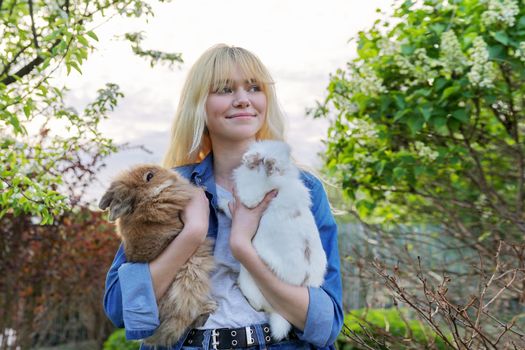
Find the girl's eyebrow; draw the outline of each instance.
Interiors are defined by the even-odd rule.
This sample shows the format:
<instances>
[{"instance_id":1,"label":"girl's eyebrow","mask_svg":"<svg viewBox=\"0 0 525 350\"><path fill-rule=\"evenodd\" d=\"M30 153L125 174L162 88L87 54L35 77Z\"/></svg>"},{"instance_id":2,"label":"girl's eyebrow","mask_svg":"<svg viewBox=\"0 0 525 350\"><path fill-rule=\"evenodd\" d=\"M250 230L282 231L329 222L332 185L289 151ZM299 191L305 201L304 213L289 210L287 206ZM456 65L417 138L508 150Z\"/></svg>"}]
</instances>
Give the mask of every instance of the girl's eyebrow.
<instances>
[{"instance_id":1,"label":"girl's eyebrow","mask_svg":"<svg viewBox=\"0 0 525 350\"><path fill-rule=\"evenodd\" d=\"M243 80L243 84L248 84L255 83L259 82L257 80L252 78L253 79L247 79ZM227 79L225 82L227 84L231 84L238 85L240 81L238 80Z\"/></svg>"}]
</instances>

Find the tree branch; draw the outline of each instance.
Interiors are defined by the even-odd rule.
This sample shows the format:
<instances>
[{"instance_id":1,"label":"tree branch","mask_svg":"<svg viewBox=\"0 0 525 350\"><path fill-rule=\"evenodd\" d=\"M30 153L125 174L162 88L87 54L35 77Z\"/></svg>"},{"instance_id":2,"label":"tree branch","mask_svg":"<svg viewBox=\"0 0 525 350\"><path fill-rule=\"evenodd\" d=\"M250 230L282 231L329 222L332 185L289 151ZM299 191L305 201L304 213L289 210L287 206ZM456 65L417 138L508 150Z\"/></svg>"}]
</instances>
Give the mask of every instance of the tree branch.
<instances>
[{"instance_id":1,"label":"tree branch","mask_svg":"<svg viewBox=\"0 0 525 350\"><path fill-rule=\"evenodd\" d=\"M37 57L23 67L18 71L12 75L9 75L0 82L6 85L14 83L17 79L16 77L21 78L26 75L32 72L34 68L44 62L44 60L41 56L37 56ZM106 4L106 6L101 7L89 13L84 17L79 19L75 24L82 24L86 18L90 18L97 13L114 5L118 0ZM57 39L50 48L46 49L50 51L60 43L61 39ZM69 47L70 42L67 46ZM13 2L16 3L16 1Z\"/></svg>"},{"instance_id":2,"label":"tree branch","mask_svg":"<svg viewBox=\"0 0 525 350\"><path fill-rule=\"evenodd\" d=\"M2 84L7 85L14 83L18 79L15 77L21 78L26 75L30 73L33 69L39 65L44 62L44 59L40 56L38 56L30 62L25 66L12 75L9 75L1 81Z\"/></svg>"},{"instance_id":3,"label":"tree branch","mask_svg":"<svg viewBox=\"0 0 525 350\"><path fill-rule=\"evenodd\" d=\"M29 10L31 21L31 28L33 36L34 43L36 48L38 49L39 47L38 39L36 31L35 23L34 19L33 6L33 0L28 0Z\"/></svg>"},{"instance_id":4,"label":"tree branch","mask_svg":"<svg viewBox=\"0 0 525 350\"><path fill-rule=\"evenodd\" d=\"M477 153L472 147L469 141L464 137L464 142L471 156L475 163L477 172L477 176L470 175L469 177L478 184L480 188L486 195L491 207L501 215L514 223L525 233L525 222L519 218L520 213L516 214L508 210L508 205L504 199L489 185L485 177L484 171ZM461 133L465 136L464 128L460 128ZM498 203L494 203L493 198L497 200L502 206L498 205Z\"/></svg>"},{"instance_id":5,"label":"tree branch","mask_svg":"<svg viewBox=\"0 0 525 350\"><path fill-rule=\"evenodd\" d=\"M9 16L7 17L11 17L12 15L17 2L17 0L14 0L12 4L9 12Z\"/></svg>"},{"instance_id":6,"label":"tree branch","mask_svg":"<svg viewBox=\"0 0 525 350\"><path fill-rule=\"evenodd\" d=\"M514 85L508 73L508 69L501 64L498 64L508 88L508 97L511 117L509 121L511 124L510 130L511 136L514 140L518 156L518 170L519 168L518 190L516 196L516 213L522 213L523 211L524 199L525 165L524 155L520 143L517 111L515 109L512 93L514 90Z\"/></svg>"},{"instance_id":7,"label":"tree branch","mask_svg":"<svg viewBox=\"0 0 525 350\"><path fill-rule=\"evenodd\" d=\"M1 77L9 73L9 70L11 66L18 58L24 51L31 47L31 43L20 49L14 56L11 61L7 63L4 67L3 71L0 73L0 77Z\"/></svg>"}]
</instances>

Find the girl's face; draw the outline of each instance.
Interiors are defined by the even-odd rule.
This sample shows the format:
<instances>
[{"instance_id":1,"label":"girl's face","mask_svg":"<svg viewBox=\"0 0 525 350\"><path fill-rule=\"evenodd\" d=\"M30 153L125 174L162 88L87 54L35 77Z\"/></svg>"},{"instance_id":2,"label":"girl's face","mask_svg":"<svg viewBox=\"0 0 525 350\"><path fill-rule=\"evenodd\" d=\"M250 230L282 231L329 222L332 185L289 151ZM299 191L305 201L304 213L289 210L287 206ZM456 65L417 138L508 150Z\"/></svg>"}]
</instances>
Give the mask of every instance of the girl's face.
<instances>
[{"instance_id":1,"label":"girl's face","mask_svg":"<svg viewBox=\"0 0 525 350\"><path fill-rule=\"evenodd\" d=\"M267 103L266 96L262 90L260 84L244 80L238 68L234 73L226 87L219 91L210 91L206 102L207 126L212 140L237 141L255 140L256 133L260 130L263 125L266 113Z\"/></svg>"}]
</instances>

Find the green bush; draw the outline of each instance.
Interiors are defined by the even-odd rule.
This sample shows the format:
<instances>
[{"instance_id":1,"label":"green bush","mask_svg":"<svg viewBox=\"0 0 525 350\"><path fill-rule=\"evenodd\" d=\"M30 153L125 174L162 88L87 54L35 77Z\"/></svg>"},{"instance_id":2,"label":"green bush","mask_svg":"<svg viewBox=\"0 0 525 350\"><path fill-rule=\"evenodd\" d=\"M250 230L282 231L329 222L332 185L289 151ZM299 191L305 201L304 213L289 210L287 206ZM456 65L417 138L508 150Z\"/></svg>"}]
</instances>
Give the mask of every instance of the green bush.
<instances>
[{"instance_id":1,"label":"green bush","mask_svg":"<svg viewBox=\"0 0 525 350\"><path fill-rule=\"evenodd\" d=\"M140 342L136 341L130 341L126 340L125 335L125 329L118 329L110 335L108 339L104 342L103 350L138 350L140 347Z\"/></svg>"},{"instance_id":2,"label":"green bush","mask_svg":"<svg viewBox=\"0 0 525 350\"><path fill-rule=\"evenodd\" d=\"M412 349L415 344L420 344L422 348L430 348L442 350L449 349L443 339L439 338L429 327L425 326L418 320L408 320L406 310L388 309L358 309L352 311L345 316L345 325L336 342L337 349L342 350L357 350L361 348L345 334L353 332L359 336L371 346L380 349L385 349L388 347L377 347L380 346L371 339L375 339L379 344L387 344L389 349L404 349L408 348L403 344L410 344ZM402 319L400 312L404 313Z\"/></svg>"}]
</instances>

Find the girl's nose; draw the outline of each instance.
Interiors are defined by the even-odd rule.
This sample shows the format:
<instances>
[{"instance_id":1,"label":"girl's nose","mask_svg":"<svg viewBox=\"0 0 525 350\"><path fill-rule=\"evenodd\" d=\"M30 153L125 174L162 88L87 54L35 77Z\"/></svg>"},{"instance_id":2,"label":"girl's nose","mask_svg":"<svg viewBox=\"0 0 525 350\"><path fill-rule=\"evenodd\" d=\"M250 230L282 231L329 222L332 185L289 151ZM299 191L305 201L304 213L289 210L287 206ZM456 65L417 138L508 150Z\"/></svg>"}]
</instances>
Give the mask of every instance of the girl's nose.
<instances>
[{"instance_id":1,"label":"girl's nose","mask_svg":"<svg viewBox=\"0 0 525 350\"><path fill-rule=\"evenodd\" d=\"M233 102L233 106L237 108L245 108L250 106L250 101L248 97L248 93L242 88L241 88L237 90L235 94L235 98Z\"/></svg>"}]
</instances>

